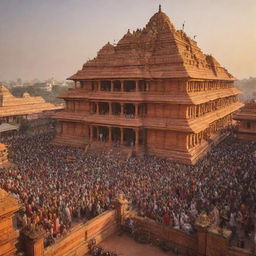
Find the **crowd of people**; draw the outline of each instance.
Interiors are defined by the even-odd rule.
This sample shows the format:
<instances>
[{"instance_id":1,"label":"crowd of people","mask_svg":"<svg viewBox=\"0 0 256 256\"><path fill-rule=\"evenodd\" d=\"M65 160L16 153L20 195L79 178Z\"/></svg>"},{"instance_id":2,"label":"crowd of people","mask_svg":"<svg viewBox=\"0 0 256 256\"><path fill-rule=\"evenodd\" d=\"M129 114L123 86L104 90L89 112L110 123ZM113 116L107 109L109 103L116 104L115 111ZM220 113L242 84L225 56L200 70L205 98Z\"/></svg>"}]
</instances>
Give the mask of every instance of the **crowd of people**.
<instances>
[{"instance_id":1,"label":"crowd of people","mask_svg":"<svg viewBox=\"0 0 256 256\"><path fill-rule=\"evenodd\" d=\"M189 232L193 232L196 217L204 211L211 217L216 226L225 226L231 230L233 236L248 236L252 235L254 228L256 193L256 142L241 143L231 135L213 149L208 155L195 166L188 166L152 156L146 156L142 158L131 158L127 160L120 159L108 152L99 154L87 152L83 149L63 146L55 146L50 143L54 134L47 133L31 137L22 135L11 138L2 139L2 143L7 143L9 152L9 159L17 166L6 169L0 169L0 187L17 197L24 207L19 216L19 222L22 227L27 226L33 227L42 226L53 240L62 235L76 222L88 220L100 214L106 210L114 208L114 201L120 193L124 194L130 205L136 209L139 215L148 217L165 225Z\"/></svg>"}]
</instances>

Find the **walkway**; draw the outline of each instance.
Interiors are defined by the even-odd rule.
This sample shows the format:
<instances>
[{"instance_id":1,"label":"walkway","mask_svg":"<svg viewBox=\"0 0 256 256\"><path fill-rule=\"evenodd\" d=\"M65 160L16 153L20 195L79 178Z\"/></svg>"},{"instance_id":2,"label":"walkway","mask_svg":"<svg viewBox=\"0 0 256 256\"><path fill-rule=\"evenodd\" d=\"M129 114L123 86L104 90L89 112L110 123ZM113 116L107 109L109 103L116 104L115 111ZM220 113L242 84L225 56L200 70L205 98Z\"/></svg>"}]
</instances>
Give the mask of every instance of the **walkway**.
<instances>
[{"instance_id":1,"label":"walkway","mask_svg":"<svg viewBox=\"0 0 256 256\"><path fill-rule=\"evenodd\" d=\"M122 235L120 236L117 234L114 235L108 238L101 243L100 242L100 246L107 250L112 251L118 254L118 256L168 256L175 256L175 255L168 252L168 253L163 252L160 248L149 245L141 244L136 242L131 238L126 235Z\"/></svg>"}]
</instances>

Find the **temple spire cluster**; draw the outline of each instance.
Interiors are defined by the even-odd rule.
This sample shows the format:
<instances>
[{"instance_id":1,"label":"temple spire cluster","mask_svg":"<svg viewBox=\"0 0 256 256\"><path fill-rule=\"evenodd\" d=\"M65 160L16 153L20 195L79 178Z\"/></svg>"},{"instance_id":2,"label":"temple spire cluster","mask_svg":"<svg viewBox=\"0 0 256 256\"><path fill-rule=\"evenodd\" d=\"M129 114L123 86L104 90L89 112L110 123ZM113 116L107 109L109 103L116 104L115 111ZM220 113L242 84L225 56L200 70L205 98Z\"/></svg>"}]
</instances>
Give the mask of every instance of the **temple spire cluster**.
<instances>
[{"instance_id":1,"label":"temple spire cluster","mask_svg":"<svg viewBox=\"0 0 256 256\"><path fill-rule=\"evenodd\" d=\"M208 150L212 141L218 141L222 130L232 123L232 114L242 106L238 99L239 90L234 87L235 78L212 56L204 54L197 45L196 41L187 36L184 31L176 29L167 15L163 13L159 4L159 11L152 16L145 27L132 32L129 30L119 41L116 45L107 44L100 50L95 58L85 63L82 69L68 79L75 81L75 87L60 96L67 103L64 111L56 115L60 125L59 133L55 139L55 143L82 146L92 150L98 148L107 147L111 150L116 147L120 151L130 149L134 154L141 155L146 154L155 155L190 164L196 163Z\"/></svg>"}]
</instances>

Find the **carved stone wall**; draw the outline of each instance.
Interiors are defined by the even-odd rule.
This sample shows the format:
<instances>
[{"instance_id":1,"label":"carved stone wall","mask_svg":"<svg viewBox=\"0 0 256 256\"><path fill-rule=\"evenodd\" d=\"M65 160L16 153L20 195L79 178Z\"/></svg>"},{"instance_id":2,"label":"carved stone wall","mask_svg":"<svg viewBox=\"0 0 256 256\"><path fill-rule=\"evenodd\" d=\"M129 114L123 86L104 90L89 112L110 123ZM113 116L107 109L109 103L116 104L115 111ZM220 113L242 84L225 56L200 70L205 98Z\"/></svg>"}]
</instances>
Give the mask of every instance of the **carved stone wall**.
<instances>
[{"instance_id":1,"label":"carved stone wall","mask_svg":"<svg viewBox=\"0 0 256 256\"><path fill-rule=\"evenodd\" d=\"M14 256L17 250L16 248L16 244L18 240L18 234L15 230L13 224L13 220L14 214L18 211L20 207L17 200L6 192L4 190L0 189L0 255L3 256Z\"/></svg>"}]
</instances>

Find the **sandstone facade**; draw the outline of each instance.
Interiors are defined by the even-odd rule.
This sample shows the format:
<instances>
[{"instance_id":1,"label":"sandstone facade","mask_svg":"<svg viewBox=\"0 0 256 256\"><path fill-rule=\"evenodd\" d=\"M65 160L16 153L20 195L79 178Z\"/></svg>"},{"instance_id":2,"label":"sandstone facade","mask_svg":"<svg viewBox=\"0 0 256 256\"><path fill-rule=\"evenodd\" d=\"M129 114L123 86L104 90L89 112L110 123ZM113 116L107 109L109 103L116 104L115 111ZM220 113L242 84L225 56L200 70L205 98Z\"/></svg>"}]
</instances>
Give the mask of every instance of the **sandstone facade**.
<instances>
[{"instance_id":1,"label":"sandstone facade","mask_svg":"<svg viewBox=\"0 0 256 256\"><path fill-rule=\"evenodd\" d=\"M20 120L25 117L25 118L30 115L33 115L45 112L46 111L50 111L57 110L63 108L60 106L56 106L50 103L45 102L45 100L41 97L37 96L37 97L30 96L28 93L24 93L23 97L19 98L12 95L7 88L2 85L0 85L0 122L14 122L19 123Z\"/></svg>"},{"instance_id":2,"label":"sandstone facade","mask_svg":"<svg viewBox=\"0 0 256 256\"><path fill-rule=\"evenodd\" d=\"M200 49L195 41L190 38L182 30L176 30L167 15L160 11L153 15L145 28L127 32L121 40L115 45L108 43L99 51L97 57L85 63L80 71L69 78L75 82L76 86L60 96L66 103L65 110L56 115L60 125L59 133L55 139L55 143L79 146L85 146L89 149L97 146L113 148L117 146L119 151L128 149L137 154L151 154L189 164L194 164L208 151L212 140L217 138L220 130L231 124L232 114L242 106L237 97L240 92L234 85L235 78L210 55L205 55Z\"/></svg>"},{"instance_id":3,"label":"sandstone facade","mask_svg":"<svg viewBox=\"0 0 256 256\"><path fill-rule=\"evenodd\" d=\"M17 250L16 248L16 244L18 240L18 234L15 230L13 226L13 218L14 214L18 211L20 207L17 200L6 192L4 190L0 189L0 241L0 255L7 256L14 256Z\"/></svg>"}]
</instances>

